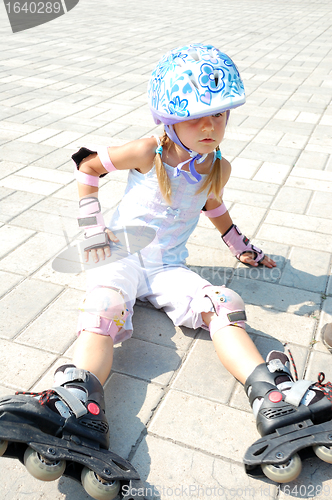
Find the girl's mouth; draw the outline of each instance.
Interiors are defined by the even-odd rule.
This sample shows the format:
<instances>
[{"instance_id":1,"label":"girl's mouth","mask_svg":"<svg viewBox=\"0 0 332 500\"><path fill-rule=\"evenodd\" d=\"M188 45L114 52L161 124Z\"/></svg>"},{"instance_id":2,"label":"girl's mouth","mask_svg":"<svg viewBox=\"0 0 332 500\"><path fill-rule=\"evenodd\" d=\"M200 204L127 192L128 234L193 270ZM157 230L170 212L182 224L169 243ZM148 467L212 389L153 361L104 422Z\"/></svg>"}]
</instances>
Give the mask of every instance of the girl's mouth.
<instances>
[{"instance_id":1,"label":"girl's mouth","mask_svg":"<svg viewBox=\"0 0 332 500\"><path fill-rule=\"evenodd\" d=\"M215 141L211 138L206 138L201 140L199 141L201 142L206 143L210 143Z\"/></svg>"}]
</instances>

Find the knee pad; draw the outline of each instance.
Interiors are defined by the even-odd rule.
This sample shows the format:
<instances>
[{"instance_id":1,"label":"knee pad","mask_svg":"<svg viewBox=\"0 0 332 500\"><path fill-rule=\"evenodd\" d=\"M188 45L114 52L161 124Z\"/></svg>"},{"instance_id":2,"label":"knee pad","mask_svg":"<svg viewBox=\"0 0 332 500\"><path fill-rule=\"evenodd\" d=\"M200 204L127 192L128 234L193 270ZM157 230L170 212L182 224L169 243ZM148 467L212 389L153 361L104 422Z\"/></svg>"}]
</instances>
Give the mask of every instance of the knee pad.
<instances>
[{"instance_id":1,"label":"knee pad","mask_svg":"<svg viewBox=\"0 0 332 500\"><path fill-rule=\"evenodd\" d=\"M207 297L211 300L214 311L216 313L217 317L212 320L209 325L210 336L213 338L214 333L218 330L227 326L233 325L234 326L238 326L244 329L246 317L245 310L245 305L241 297L234 291L223 286L214 286L210 285L203 288L204 297Z\"/></svg>"},{"instance_id":2,"label":"knee pad","mask_svg":"<svg viewBox=\"0 0 332 500\"><path fill-rule=\"evenodd\" d=\"M81 312L79 318L79 322L78 329L79 333L84 330L90 331L104 335L110 335L114 341L115 336L124 324L129 313L123 295L120 290L115 288L102 286L96 286L90 291L88 291L80 307Z\"/></svg>"}]
</instances>

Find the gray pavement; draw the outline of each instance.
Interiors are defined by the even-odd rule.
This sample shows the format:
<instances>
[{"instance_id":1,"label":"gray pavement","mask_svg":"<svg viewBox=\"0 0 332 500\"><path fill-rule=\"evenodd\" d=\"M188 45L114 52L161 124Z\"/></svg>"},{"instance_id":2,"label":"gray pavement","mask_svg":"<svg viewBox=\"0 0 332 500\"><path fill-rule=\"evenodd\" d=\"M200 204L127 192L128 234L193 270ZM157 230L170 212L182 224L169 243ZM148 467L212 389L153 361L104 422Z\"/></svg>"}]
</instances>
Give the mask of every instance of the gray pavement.
<instances>
[{"instance_id":1,"label":"gray pavement","mask_svg":"<svg viewBox=\"0 0 332 500\"><path fill-rule=\"evenodd\" d=\"M77 196L70 156L79 145L92 143L116 145L157 132L146 104L146 83L152 67L166 50L190 42L211 42L229 54L238 65L248 94L247 104L233 112L221 152L233 163L232 176L225 193L225 201L236 224L279 263L277 269L248 269L238 263L223 245L215 228L203 217L190 240L188 265L215 284L226 284L241 294L247 306L248 330L263 355L287 343L293 354L300 374L315 380L320 370L332 381L331 356L321 342L321 327L332 318L332 281L331 274L332 226L332 9L330 0L263 0L149 1L82 1L69 13L45 25L12 35L3 3L0 7L0 299L0 394L22 390L42 390L51 386L54 369L72 357L78 308L85 286L85 275L56 274L51 267L52 258L80 233L76 224ZM114 368L105 388L113 451L133 461L146 485L148 498L171 500L180 498L221 499L332 498L332 466L315 459L307 461L298 480L280 488L268 480L252 480L244 473L242 458L248 446L258 437L254 419L242 388L220 365L206 332L174 327L164 313L137 303L134 321L134 337L115 349ZM50 484L34 480L16 460L0 459L0 500L89 499L81 487L66 478ZM106 216L110 215L121 198L126 177L119 173L103 179L100 197Z\"/></svg>"}]
</instances>

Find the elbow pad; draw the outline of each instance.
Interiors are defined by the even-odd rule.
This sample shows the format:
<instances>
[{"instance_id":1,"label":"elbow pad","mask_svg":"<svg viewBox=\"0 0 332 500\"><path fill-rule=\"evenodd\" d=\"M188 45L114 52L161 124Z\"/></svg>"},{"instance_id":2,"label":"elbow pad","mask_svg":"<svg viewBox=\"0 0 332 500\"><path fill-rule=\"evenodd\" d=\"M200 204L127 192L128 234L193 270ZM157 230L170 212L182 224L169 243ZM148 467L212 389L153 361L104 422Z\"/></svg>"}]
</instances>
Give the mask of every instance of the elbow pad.
<instances>
[{"instance_id":1,"label":"elbow pad","mask_svg":"<svg viewBox=\"0 0 332 500\"><path fill-rule=\"evenodd\" d=\"M109 157L108 152L108 148L105 146L101 146L96 148L96 150L91 150L85 147L80 148L77 152L72 155L75 166L74 174L77 181L83 184L98 187L99 183L99 177L90 175L80 171L79 167L82 161L82 160L86 158L92 154L98 154L100 160L104 168L109 172L116 170L116 169ZM108 174L105 173L100 176L101 177Z\"/></svg>"}]
</instances>

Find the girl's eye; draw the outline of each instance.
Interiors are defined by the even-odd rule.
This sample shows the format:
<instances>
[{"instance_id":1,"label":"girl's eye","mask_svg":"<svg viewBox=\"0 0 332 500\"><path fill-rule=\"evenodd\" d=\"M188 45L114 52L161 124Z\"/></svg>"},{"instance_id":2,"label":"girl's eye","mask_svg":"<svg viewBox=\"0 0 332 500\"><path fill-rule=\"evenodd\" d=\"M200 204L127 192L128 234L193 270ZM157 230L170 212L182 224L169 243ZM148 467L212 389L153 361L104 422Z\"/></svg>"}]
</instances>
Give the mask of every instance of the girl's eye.
<instances>
[{"instance_id":1,"label":"girl's eye","mask_svg":"<svg viewBox=\"0 0 332 500\"><path fill-rule=\"evenodd\" d=\"M224 115L222 114L224 113L218 113L212 116L218 118Z\"/></svg>"}]
</instances>

